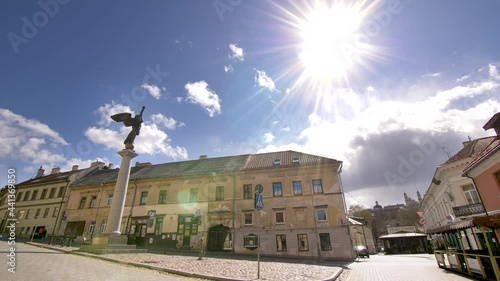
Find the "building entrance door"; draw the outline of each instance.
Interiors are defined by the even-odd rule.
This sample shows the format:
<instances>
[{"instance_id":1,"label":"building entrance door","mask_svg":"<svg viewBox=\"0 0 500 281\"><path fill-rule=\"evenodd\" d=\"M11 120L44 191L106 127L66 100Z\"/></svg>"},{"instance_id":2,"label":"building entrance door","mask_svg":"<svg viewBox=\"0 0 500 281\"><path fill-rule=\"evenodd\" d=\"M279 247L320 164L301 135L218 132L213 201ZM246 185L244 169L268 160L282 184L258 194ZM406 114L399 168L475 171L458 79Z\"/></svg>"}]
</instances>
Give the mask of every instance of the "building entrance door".
<instances>
[{"instance_id":1,"label":"building entrance door","mask_svg":"<svg viewBox=\"0 0 500 281\"><path fill-rule=\"evenodd\" d=\"M147 218L133 218L132 221L129 238L130 237L131 239L133 244L135 244L139 247L146 247L147 243L146 235L147 227Z\"/></svg>"},{"instance_id":2,"label":"building entrance door","mask_svg":"<svg viewBox=\"0 0 500 281\"><path fill-rule=\"evenodd\" d=\"M197 220L195 220L193 215L180 215L178 218L178 228L177 235L182 237L182 242L181 246L184 247L189 247L190 245L190 241L191 235L194 235L198 233L198 224Z\"/></svg>"}]
</instances>

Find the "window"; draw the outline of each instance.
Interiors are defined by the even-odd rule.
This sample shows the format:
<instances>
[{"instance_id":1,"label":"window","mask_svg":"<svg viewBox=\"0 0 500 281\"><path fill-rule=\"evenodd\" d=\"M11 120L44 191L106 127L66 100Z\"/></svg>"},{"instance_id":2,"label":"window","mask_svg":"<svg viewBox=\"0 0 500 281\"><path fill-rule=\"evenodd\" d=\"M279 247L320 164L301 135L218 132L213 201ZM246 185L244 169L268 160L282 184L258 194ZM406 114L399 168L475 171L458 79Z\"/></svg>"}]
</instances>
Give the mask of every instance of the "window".
<instances>
[{"instance_id":1,"label":"window","mask_svg":"<svg viewBox=\"0 0 500 281\"><path fill-rule=\"evenodd\" d=\"M282 211L276 211L275 214L275 223L278 224L284 224L285 222L284 216L284 212Z\"/></svg>"},{"instance_id":2,"label":"window","mask_svg":"<svg viewBox=\"0 0 500 281\"><path fill-rule=\"evenodd\" d=\"M148 192L147 191L143 191L142 193L141 191L140 204L141 205L145 205L146 203L147 198L148 194Z\"/></svg>"},{"instance_id":3,"label":"window","mask_svg":"<svg viewBox=\"0 0 500 281\"><path fill-rule=\"evenodd\" d=\"M216 196L215 200L218 201L224 200L224 186L217 186L216 189Z\"/></svg>"},{"instance_id":4,"label":"window","mask_svg":"<svg viewBox=\"0 0 500 281\"><path fill-rule=\"evenodd\" d=\"M30 191L26 191L28 192L25 192L24 196L23 201L27 201L29 197L30 193Z\"/></svg>"},{"instance_id":5,"label":"window","mask_svg":"<svg viewBox=\"0 0 500 281\"><path fill-rule=\"evenodd\" d=\"M321 180L312 180L313 187L313 191L315 194L319 194L323 193L322 183Z\"/></svg>"},{"instance_id":6,"label":"window","mask_svg":"<svg viewBox=\"0 0 500 281\"><path fill-rule=\"evenodd\" d=\"M16 202L19 202L21 200L23 192L19 192L16 199Z\"/></svg>"},{"instance_id":7,"label":"window","mask_svg":"<svg viewBox=\"0 0 500 281\"><path fill-rule=\"evenodd\" d=\"M31 210L30 208L28 211L27 209L26 216L25 218L28 219L30 218Z\"/></svg>"},{"instance_id":8,"label":"window","mask_svg":"<svg viewBox=\"0 0 500 281\"><path fill-rule=\"evenodd\" d=\"M163 224L163 218L156 218L155 227L155 235L160 235L162 234Z\"/></svg>"},{"instance_id":9,"label":"window","mask_svg":"<svg viewBox=\"0 0 500 281\"><path fill-rule=\"evenodd\" d=\"M285 252L287 251L286 242L286 235L282 234L278 235L276 235L276 241L277 251L280 252Z\"/></svg>"},{"instance_id":10,"label":"window","mask_svg":"<svg viewBox=\"0 0 500 281\"><path fill-rule=\"evenodd\" d=\"M41 209L37 209L35 213L35 218L34 216L35 219L39 218L40 212L41 214Z\"/></svg>"},{"instance_id":11,"label":"window","mask_svg":"<svg viewBox=\"0 0 500 281\"><path fill-rule=\"evenodd\" d=\"M54 187L50 189L49 198L53 198L55 194L56 188Z\"/></svg>"},{"instance_id":12,"label":"window","mask_svg":"<svg viewBox=\"0 0 500 281\"><path fill-rule=\"evenodd\" d=\"M253 214L251 213L245 213L244 216L244 225L252 225L253 223Z\"/></svg>"},{"instance_id":13,"label":"window","mask_svg":"<svg viewBox=\"0 0 500 281\"><path fill-rule=\"evenodd\" d=\"M57 197L63 197L65 188L66 187L62 186L59 188L58 195Z\"/></svg>"},{"instance_id":14,"label":"window","mask_svg":"<svg viewBox=\"0 0 500 281\"><path fill-rule=\"evenodd\" d=\"M319 222L323 222L327 221L326 209L317 209L316 211L317 217L317 221Z\"/></svg>"},{"instance_id":15,"label":"window","mask_svg":"<svg viewBox=\"0 0 500 281\"><path fill-rule=\"evenodd\" d=\"M107 198L106 205L107 206L111 206L112 201L113 197L112 193L111 195L110 193Z\"/></svg>"},{"instance_id":16,"label":"window","mask_svg":"<svg viewBox=\"0 0 500 281\"><path fill-rule=\"evenodd\" d=\"M320 246L322 251L330 251L332 250L330 238L330 234L328 233L319 233L320 242Z\"/></svg>"},{"instance_id":17,"label":"window","mask_svg":"<svg viewBox=\"0 0 500 281\"><path fill-rule=\"evenodd\" d=\"M244 184L243 187L244 191L243 198L246 199L251 199L253 198L252 193L252 185L250 184Z\"/></svg>"},{"instance_id":18,"label":"window","mask_svg":"<svg viewBox=\"0 0 500 281\"><path fill-rule=\"evenodd\" d=\"M93 234L95 229L95 221L91 221L89 226L88 233L89 234Z\"/></svg>"},{"instance_id":19,"label":"window","mask_svg":"<svg viewBox=\"0 0 500 281\"><path fill-rule=\"evenodd\" d=\"M89 204L89 208L91 208L95 207L95 203L96 203L97 196L91 196L91 199Z\"/></svg>"},{"instance_id":20,"label":"window","mask_svg":"<svg viewBox=\"0 0 500 281\"><path fill-rule=\"evenodd\" d=\"M84 208L85 206L86 201L86 197L82 197L80 201L79 208L80 209Z\"/></svg>"},{"instance_id":21,"label":"window","mask_svg":"<svg viewBox=\"0 0 500 281\"><path fill-rule=\"evenodd\" d=\"M282 196L282 187L281 182L274 182L273 185L273 196Z\"/></svg>"},{"instance_id":22,"label":"window","mask_svg":"<svg viewBox=\"0 0 500 281\"><path fill-rule=\"evenodd\" d=\"M166 190L162 190L159 192L158 203L159 204L165 204L166 202L167 195L167 191Z\"/></svg>"},{"instance_id":23,"label":"window","mask_svg":"<svg viewBox=\"0 0 500 281\"><path fill-rule=\"evenodd\" d=\"M280 159L276 159L273 161L273 165L281 165L281 160Z\"/></svg>"},{"instance_id":24,"label":"window","mask_svg":"<svg viewBox=\"0 0 500 281\"><path fill-rule=\"evenodd\" d=\"M41 195L40 199L45 199L47 193L47 189L43 189Z\"/></svg>"},{"instance_id":25,"label":"window","mask_svg":"<svg viewBox=\"0 0 500 281\"><path fill-rule=\"evenodd\" d=\"M462 187L464 194L465 197L468 203L469 204L473 204L480 203L480 200L476 190L473 185L469 185L465 186L462 186Z\"/></svg>"},{"instance_id":26,"label":"window","mask_svg":"<svg viewBox=\"0 0 500 281\"><path fill-rule=\"evenodd\" d=\"M301 161L299 161L299 157L296 157L292 158L292 162L293 164L297 164Z\"/></svg>"},{"instance_id":27,"label":"window","mask_svg":"<svg viewBox=\"0 0 500 281\"><path fill-rule=\"evenodd\" d=\"M198 200L198 189L196 188L191 188L190 191L190 195L189 202L197 202Z\"/></svg>"},{"instance_id":28,"label":"window","mask_svg":"<svg viewBox=\"0 0 500 281\"><path fill-rule=\"evenodd\" d=\"M17 215L17 219L22 219L24 217L25 211L26 210L19 210Z\"/></svg>"},{"instance_id":29,"label":"window","mask_svg":"<svg viewBox=\"0 0 500 281\"><path fill-rule=\"evenodd\" d=\"M45 208L43 218L47 218L50 210L50 208Z\"/></svg>"},{"instance_id":30,"label":"window","mask_svg":"<svg viewBox=\"0 0 500 281\"><path fill-rule=\"evenodd\" d=\"M257 248L258 246L258 236L253 234L249 234L249 235L244 236L244 247L247 248Z\"/></svg>"},{"instance_id":31,"label":"window","mask_svg":"<svg viewBox=\"0 0 500 281\"><path fill-rule=\"evenodd\" d=\"M298 247L299 251L308 251L308 241L307 234L298 234L297 237L298 243Z\"/></svg>"},{"instance_id":32,"label":"window","mask_svg":"<svg viewBox=\"0 0 500 281\"><path fill-rule=\"evenodd\" d=\"M58 213L59 209L59 207L55 207L53 212L52 217L56 217Z\"/></svg>"},{"instance_id":33,"label":"window","mask_svg":"<svg viewBox=\"0 0 500 281\"><path fill-rule=\"evenodd\" d=\"M34 190L31 197L31 200L35 200L37 196L38 192L38 190Z\"/></svg>"},{"instance_id":34,"label":"window","mask_svg":"<svg viewBox=\"0 0 500 281\"><path fill-rule=\"evenodd\" d=\"M296 195L300 195L304 194L302 192L302 188L301 181L293 181L292 184L293 190L293 194Z\"/></svg>"},{"instance_id":35,"label":"window","mask_svg":"<svg viewBox=\"0 0 500 281\"><path fill-rule=\"evenodd\" d=\"M104 233L106 230L107 222L106 218L105 220L102 220L100 228L100 233Z\"/></svg>"}]
</instances>

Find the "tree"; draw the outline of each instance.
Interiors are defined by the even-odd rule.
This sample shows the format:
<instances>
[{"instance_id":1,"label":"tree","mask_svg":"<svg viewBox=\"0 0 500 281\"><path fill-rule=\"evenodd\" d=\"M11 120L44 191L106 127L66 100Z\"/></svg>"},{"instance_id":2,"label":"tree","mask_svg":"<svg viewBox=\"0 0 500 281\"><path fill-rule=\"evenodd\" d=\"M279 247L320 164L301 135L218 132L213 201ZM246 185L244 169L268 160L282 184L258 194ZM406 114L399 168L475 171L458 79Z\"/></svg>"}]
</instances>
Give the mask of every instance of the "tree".
<instances>
[{"instance_id":1,"label":"tree","mask_svg":"<svg viewBox=\"0 0 500 281\"><path fill-rule=\"evenodd\" d=\"M365 206L357 204L353 205L352 204L349 208L349 214L352 214L352 216L357 217L362 217L366 222L367 220L368 225L372 226L373 217L370 210L365 207Z\"/></svg>"}]
</instances>

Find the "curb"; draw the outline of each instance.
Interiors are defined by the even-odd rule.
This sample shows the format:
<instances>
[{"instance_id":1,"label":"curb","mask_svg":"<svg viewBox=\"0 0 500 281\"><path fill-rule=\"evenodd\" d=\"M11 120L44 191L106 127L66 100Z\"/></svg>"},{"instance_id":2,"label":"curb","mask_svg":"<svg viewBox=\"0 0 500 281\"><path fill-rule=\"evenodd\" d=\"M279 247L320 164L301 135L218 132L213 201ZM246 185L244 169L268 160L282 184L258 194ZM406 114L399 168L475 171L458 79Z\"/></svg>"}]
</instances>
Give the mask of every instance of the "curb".
<instances>
[{"instance_id":1,"label":"curb","mask_svg":"<svg viewBox=\"0 0 500 281\"><path fill-rule=\"evenodd\" d=\"M203 274L191 273L160 267L140 263L124 261L111 258L103 257L82 252L75 251L71 250L62 249L58 247L47 246L47 245L30 242L25 242L25 244L41 248L48 249L61 252L67 254L71 254L93 258L121 264L129 265L137 267L150 269L162 272L174 274L188 277L208 279L218 281L250 281L248 280L236 279L216 276L204 275ZM324 281L329 281L330 279Z\"/></svg>"},{"instance_id":2,"label":"curb","mask_svg":"<svg viewBox=\"0 0 500 281\"><path fill-rule=\"evenodd\" d=\"M179 275L182 276L195 278L199 278L218 281L255 281L255 279L237 279L218 276L214 276L195 273L191 273L172 269L145 264L141 263L131 262L95 255L83 252L79 252L78 250L68 250L57 247L53 247L49 245L41 244L30 242L25 242L25 244L41 248L48 249L61 252L66 254L70 254L82 256L106 261L111 262L143 268L151 269L156 271ZM337 279L343 271L345 269L341 268L340 270L336 272L326 279L320 281L333 281Z\"/></svg>"}]
</instances>

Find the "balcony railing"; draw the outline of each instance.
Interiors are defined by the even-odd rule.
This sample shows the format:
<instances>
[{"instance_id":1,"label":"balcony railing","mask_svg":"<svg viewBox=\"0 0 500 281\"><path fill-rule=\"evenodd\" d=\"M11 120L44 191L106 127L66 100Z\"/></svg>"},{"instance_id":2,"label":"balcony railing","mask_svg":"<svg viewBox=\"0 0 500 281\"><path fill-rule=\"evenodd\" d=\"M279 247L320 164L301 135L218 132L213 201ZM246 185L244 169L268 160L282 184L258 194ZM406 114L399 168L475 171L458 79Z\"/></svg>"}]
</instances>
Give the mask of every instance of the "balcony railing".
<instances>
[{"instance_id":1,"label":"balcony railing","mask_svg":"<svg viewBox=\"0 0 500 281\"><path fill-rule=\"evenodd\" d=\"M453 207L453 210L456 217L467 216L482 213L486 212L485 211L483 206L482 203L475 203L477 204L473 204L465 205L457 207Z\"/></svg>"}]
</instances>

